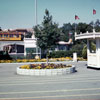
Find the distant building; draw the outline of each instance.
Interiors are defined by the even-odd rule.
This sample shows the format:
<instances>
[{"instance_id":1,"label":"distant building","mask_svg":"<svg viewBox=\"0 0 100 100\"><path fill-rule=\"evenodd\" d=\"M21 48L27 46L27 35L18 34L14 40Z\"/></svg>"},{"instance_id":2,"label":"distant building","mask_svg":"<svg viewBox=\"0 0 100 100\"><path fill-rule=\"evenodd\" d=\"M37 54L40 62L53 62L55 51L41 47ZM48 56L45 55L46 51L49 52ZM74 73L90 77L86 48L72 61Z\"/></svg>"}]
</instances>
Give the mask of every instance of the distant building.
<instances>
[{"instance_id":1,"label":"distant building","mask_svg":"<svg viewBox=\"0 0 100 100\"><path fill-rule=\"evenodd\" d=\"M24 32L19 31L15 30L10 31L10 30L6 31L0 31L0 41L22 41L23 39Z\"/></svg>"},{"instance_id":2,"label":"distant building","mask_svg":"<svg viewBox=\"0 0 100 100\"><path fill-rule=\"evenodd\" d=\"M17 29L13 30L9 29L11 30L7 29L9 30L1 30L0 33L0 51L4 51L9 53L9 55L14 56L19 56L19 57L23 56L27 57L28 56L32 56L34 58L37 54L41 59L41 49L36 45L37 39L35 38L33 29ZM69 42L59 41L57 46L55 47L55 51L63 50L64 51L69 50L72 43L72 39L68 39L70 40L68 41ZM29 35L28 39L27 37L26 39L26 35ZM30 32L32 36L30 37L29 33L30 35Z\"/></svg>"},{"instance_id":3,"label":"distant building","mask_svg":"<svg viewBox=\"0 0 100 100\"><path fill-rule=\"evenodd\" d=\"M37 51L36 39L34 35L34 31L31 29L16 29L14 30L1 30L0 33L0 51L4 51L9 53L9 55L19 56L17 55L26 56L30 54L30 53L34 55L33 56L37 55L37 53L40 57L41 55L41 51L39 47ZM25 35L29 33L30 32L32 33L32 37L30 38L25 38Z\"/></svg>"}]
</instances>

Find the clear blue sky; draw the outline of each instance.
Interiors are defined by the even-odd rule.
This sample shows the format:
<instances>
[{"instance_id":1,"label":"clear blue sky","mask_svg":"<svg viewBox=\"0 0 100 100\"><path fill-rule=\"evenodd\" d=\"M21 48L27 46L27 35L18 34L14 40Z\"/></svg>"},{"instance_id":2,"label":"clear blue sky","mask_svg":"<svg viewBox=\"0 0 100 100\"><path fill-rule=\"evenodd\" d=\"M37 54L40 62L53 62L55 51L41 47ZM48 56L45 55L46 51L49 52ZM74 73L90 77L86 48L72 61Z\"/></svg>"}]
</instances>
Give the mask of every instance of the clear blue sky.
<instances>
[{"instance_id":1,"label":"clear blue sky","mask_svg":"<svg viewBox=\"0 0 100 100\"><path fill-rule=\"evenodd\" d=\"M53 17L53 21L60 24L58 25L61 26L65 23L69 23L67 22L74 23L75 21L75 15L78 15L80 19L81 20L77 20L76 23L80 22L84 22L88 23L92 21L93 20L100 19L100 0L37 0L38 10L38 24L41 24L42 20L43 22L43 18L45 10L46 9L48 9ZM0 27L3 29L8 29L25 28L32 28L35 24L35 15L34 4L35 0L0 0ZM97 12L96 15L93 15L92 12L93 8L96 9Z\"/></svg>"}]
</instances>

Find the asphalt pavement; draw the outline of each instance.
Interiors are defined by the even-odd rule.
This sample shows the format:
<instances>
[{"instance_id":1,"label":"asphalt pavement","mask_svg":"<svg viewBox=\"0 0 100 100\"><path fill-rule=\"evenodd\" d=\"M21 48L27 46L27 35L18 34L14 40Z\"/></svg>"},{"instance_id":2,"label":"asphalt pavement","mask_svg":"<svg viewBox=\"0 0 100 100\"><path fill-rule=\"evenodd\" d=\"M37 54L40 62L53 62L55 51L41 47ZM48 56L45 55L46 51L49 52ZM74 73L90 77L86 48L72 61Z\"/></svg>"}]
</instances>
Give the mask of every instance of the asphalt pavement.
<instances>
[{"instance_id":1,"label":"asphalt pavement","mask_svg":"<svg viewBox=\"0 0 100 100\"><path fill-rule=\"evenodd\" d=\"M0 100L14 100L29 99L33 100L40 99L46 100L55 99L77 100L100 100L100 70L87 69L86 63L88 62L84 61L74 62L68 61L70 62L53 62L55 63L72 64L74 64L76 67L77 72L71 74L55 76L33 76L17 75L16 73L16 69L17 67L28 63L12 63L14 64L6 63L1 63L0 66Z\"/></svg>"}]
</instances>

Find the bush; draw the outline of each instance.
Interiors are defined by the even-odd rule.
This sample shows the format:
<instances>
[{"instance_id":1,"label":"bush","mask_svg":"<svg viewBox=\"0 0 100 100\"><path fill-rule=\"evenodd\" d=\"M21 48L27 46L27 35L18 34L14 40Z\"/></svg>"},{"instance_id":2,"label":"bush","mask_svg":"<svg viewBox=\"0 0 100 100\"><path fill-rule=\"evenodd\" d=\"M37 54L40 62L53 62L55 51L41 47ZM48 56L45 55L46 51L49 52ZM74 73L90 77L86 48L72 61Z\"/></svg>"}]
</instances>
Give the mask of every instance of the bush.
<instances>
[{"instance_id":1,"label":"bush","mask_svg":"<svg viewBox=\"0 0 100 100\"><path fill-rule=\"evenodd\" d=\"M68 51L55 51L51 52L49 58L55 58L68 57L73 57L73 53L76 52L79 57L82 57L82 51L80 50L70 50Z\"/></svg>"},{"instance_id":2,"label":"bush","mask_svg":"<svg viewBox=\"0 0 100 100\"><path fill-rule=\"evenodd\" d=\"M12 59L7 52L1 51L0 52L0 60L11 60Z\"/></svg>"},{"instance_id":3,"label":"bush","mask_svg":"<svg viewBox=\"0 0 100 100\"><path fill-rule=\"evenodd\" d=\"M85 45L82 51L82 57L85 59L87 59L87 45Z\"/></svg>"},{"instance_id":4,"label":"bush","mask_svg":"<svg viewBox=\"0 0 100 100\"><path fill-rule=\"evenodd\" d=\"M73 45L73 48L72 46L71 50L73 53L76 52L78 57L82 57L82 52L84 45L85 44L75 44L77 45Z\"/></svg>"},{"instance_id":5,"label":"bush","mask_svg":"<svg viewBox=\"0 0 100 100\"><path fill-rule=\"evenodd\" d=\"M66 57L68 53L66 52L68 51L53 51L52 53L51 51L49 58L55 58Z\"/></svg>"}]
</instances>

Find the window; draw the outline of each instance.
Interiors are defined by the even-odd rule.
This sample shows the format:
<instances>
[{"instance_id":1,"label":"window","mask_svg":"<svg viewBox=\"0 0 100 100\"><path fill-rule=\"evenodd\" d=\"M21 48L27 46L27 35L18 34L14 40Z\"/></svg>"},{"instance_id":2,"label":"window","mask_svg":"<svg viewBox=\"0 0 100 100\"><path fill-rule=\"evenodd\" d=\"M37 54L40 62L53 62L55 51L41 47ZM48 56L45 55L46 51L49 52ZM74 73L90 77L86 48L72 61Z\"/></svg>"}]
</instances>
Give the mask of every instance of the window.
<instances>
[{"instance_id":1,"label":"window","mask_svg":"<svg viewBox=\"0 0 100 100\"><path fill-rule=\"evenodd\" d=\"M36 53L36 48L26 48L26 52L29 53ZM40 48L38 48L38 53L40 53Z\"/></svg>"},{"instance_id":2,"label":"window","mask_svg":"<svg viewBox=\"0 0 100 100\"><path fill-rule=\"evenodd\" d=\"M2 34L0 34L0 37L2 37Z\"/></svg>"},{"instance_id":3,"label":"window","mask_svg":"<svg viewBox=\"0 0 100 100\"><path fill-rule=\"evenodd\" d=\"M36 48L26 48L26 52L29 53L36 53Z\"/></svg>"},{"instance_id":4,"label":"window","mask_svg":"<svg viewBox=\"0 0 100 100\"><path fill-rule=\"evenodd\" d=\"M10 37L13 37L13 34L10 34Z\"/></svg>"},{"instance_id":5,"label":"window","mask_svg":"<svg viewBox=\"0 0 100 100\"><path fill-rule=\"evenodd\" d=\"M89 47L90 53L96 53L96 40L89 40Z\"/></svg>"},{"instance_id":6,"label":"window","mask_svg":"<svg viewBox=\"0 0 100 100\"><path fill-rule=\"evenodd\" d=\"M16 34L16 37L19 38L19 36L20 35Z\"/></svg>"},{"instance_id":7,"label":"window","mask_svg":"<svg viewBox=\"0 0 100 100\"><path fill-rule=\"evenodd\" d=\"M4 34L4 37L8 37L8 34Z\"/></svg>"}]
</instances>

